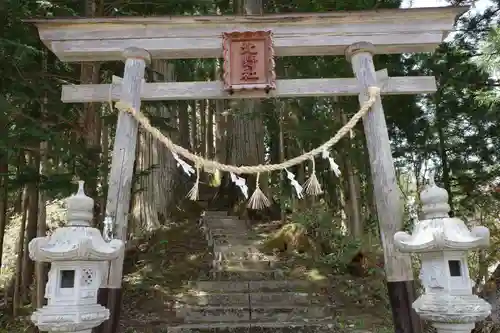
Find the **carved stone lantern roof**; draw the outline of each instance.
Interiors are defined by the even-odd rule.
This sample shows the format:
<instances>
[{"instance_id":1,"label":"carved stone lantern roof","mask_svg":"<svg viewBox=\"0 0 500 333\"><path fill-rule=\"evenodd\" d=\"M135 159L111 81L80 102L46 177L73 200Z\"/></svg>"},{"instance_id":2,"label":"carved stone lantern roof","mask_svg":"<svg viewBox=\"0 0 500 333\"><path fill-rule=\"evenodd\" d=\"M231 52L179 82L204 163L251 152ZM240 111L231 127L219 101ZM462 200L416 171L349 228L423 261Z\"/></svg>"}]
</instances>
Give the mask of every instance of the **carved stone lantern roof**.
<instances>
[{"instance_id":1,"label":"carved stone lantern roof","mask_svg":"<svg viewBox=\"0 0 500 333\"><path fill-rule=\"evenodd\" d=\"M84 182L80 180L78 192L67 199L67 218L68 222L67 226L56 229L52 235L45 237L39 237L32 240L29 244L29 248L30 258L35 261L49 262L58 261L107 261L117 258L123 250L123 242L119 240L113 240L109 242L105 242L98 229L90 227L90 223L92 219L94 203L93 199L85 195L83 186Z\"/></svg>"},{"instance_id":2,"label":"carved stone lantern roof","mask_svg":"<svg viewBox=\"0 0 500 333\"><path fill-rule=\"evenodd\" d=\"M448 192L444 189L437 186L432 177L428 186L420 195L424 220L417 222L411 235L405 232L397 232L394 236L395 246L402 252L412 252L414 253L449 250L467 250L481 247L485 247L489 245L489 231L486 227L480 226L474 227L470 231L461 219L449 217Z\"/></svg>"}]
</instances>

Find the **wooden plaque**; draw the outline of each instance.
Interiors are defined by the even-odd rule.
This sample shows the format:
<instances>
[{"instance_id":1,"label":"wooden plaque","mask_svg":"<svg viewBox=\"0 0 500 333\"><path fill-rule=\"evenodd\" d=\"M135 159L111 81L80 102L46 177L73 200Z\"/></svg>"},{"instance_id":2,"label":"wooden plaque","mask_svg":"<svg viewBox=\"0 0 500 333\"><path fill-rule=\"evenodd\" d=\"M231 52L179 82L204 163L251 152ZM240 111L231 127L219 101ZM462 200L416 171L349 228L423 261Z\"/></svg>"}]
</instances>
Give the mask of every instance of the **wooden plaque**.
<instances>
[{"instance_id":1,"label":"wooden plaque","mask_svg":"<svg viewBox=\"0 0 500 333\"><path fill-rule=\"evenodd\" d=\"M223 75L224 89L231 92L245 90L264 90L267 92L272 89L276 89L276 81L273 44L271 31L250 31L246 32L232 32L223 34Z\"/></svg>"}]
</instances>

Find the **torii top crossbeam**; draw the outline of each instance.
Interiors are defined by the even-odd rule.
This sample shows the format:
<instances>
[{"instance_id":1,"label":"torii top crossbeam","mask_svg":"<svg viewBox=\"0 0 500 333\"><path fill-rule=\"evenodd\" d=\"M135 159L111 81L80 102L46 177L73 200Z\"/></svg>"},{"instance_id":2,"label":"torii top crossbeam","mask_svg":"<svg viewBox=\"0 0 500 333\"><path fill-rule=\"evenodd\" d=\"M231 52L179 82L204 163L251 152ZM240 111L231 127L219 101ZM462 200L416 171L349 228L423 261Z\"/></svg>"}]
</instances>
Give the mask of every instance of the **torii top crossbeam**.
<instances>
[{"instance_id":1,"label":"torii top crossbeam","mask_svg":"<svg viewBox=\"0 0 500 333\"><path fill-rule=\"evenodd\" d=\"M469 7L435 7L437 8L391 9L346 12L287 14L256 16L188 16L95 18L91 19L81 18L28 20L37 26L41 39L50 50L63 61L100 61L123 60L122 51L128 47L136 47L148 50L153 59L214 58L220 57L222 52L221 36L223 32L232 31L272 30L274 35L275 56L300 56L341 55L349 45L361 41L369 42L375 46L375 52L379 54L416 53L433 51L452 29L456 17L466 11Z\"/></svg>"}]
</instances>

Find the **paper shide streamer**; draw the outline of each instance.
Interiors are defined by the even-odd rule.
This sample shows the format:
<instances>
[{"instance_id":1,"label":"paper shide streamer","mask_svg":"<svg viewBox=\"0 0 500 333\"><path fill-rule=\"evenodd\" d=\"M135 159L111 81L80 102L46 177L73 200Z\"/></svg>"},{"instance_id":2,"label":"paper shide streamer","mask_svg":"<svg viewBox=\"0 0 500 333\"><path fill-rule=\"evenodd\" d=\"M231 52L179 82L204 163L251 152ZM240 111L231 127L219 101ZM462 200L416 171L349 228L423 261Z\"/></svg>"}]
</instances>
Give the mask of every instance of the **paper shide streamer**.
<instances>
[{"instance_id":1,"label":"paper shide streamer","mask_svg":"<svg viewBox=\"0 0 500 333\"><path fill-rule=\"evenodd\" d=\"M325 150L322 151L322 158L328 160L330 166L330 170L332 170L338 178L339 177L341 176L341 172L339 167L338 164L336 164L334 160L331 156L329 151L325 149Z\"/></svg>"},{"instance_id":2,"label":"paper shide streamer","mask_svg":"<svg viewBox=\"0 0 500 333\"><path fill-rule=\"evenodd\" d=\"M243 178L238 176L231 172L230 174L231 180L234 184L240 188L240 190L246 199L248 199L248 187L246 184L246 180Z\"/></svg>"},{"instance_id":3,"label":"paper shide streamer","mask_svg":"<svg viewBox=\"0 0 500 333\"><path fill-rule=\"evenodd\" d=\"M287 178L289 179L291 184L294 188L298 198L301 199L303 198L303 193L302 195L303 189L303 188L295 178L295 176L293 173L286 169L283 170L287 173Z\"/></svg>"},{"instance_id":4,"label":"paper shide streamer","mask_svg":"<svg viewBox=\"0 0 500 333\"><path fill-rule=\"evenodd\" d=\"M177 153L173 152L172 153L172 154L177 163L178 168L180 166L185 174L190 177L191 175L195 173L195 169L190 165L180 158Z\"/></svg>"}]
</instances>

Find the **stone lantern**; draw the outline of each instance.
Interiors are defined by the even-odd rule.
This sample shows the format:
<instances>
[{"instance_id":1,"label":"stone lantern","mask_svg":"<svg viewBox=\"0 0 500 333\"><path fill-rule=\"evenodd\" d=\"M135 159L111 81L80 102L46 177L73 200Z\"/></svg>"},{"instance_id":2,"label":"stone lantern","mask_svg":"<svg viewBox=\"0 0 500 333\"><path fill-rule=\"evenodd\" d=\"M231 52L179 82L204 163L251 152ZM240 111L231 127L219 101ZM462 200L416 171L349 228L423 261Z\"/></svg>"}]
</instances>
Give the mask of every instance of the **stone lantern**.
<instances>
[{"instance_id":1,"label":"stone lantern","mask_svg":"<svg viewBox=\"0 0 500 333\"><path fill-rule=\"evenodd\" d=\"M402 252L419 253L421 257L421 265L420 278L425 289L423 294L413 303L413 307L422 319L429 321L437 329L438 333L452 333L471 332L477 322L484 319L491 314L491 305L472 293L473 284L469 276L467 261L467 250L489 246L489 231L486 227L478 226L469 231L463 220L449 217L448 192L436 186L432 178L429 185L421 194L422 211L425 219L415 225L412 235L405 232L397 232L394 236L395 246Z\"/></svg>"},{"instance_id":2,"label":"stone lantern","mask_svg":"<svg viewBox=\"0 0 500 333\"><path fill-rule=\"evenodd\" d=\"M78 192L67 199L67 226L56 229L51 236L34 238L29 244L29 250L30 258L35 261L51 263L45 294L47 305L37 310L31 317L32 321L41 331L58 332L71 332L90 333L92 328L97 326L109 318L109 310L97 303L97 292L106 275L108 261L117 258L124 250L123 242L119 240L113 240L107 243L103 239L99 230L89 226L93 216L94 201L84 193L82 180L79 184Z\"/></svg>"}]
</instances>

